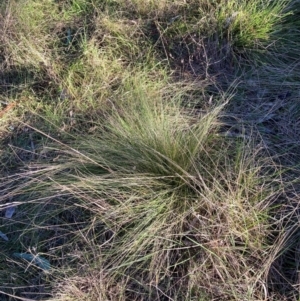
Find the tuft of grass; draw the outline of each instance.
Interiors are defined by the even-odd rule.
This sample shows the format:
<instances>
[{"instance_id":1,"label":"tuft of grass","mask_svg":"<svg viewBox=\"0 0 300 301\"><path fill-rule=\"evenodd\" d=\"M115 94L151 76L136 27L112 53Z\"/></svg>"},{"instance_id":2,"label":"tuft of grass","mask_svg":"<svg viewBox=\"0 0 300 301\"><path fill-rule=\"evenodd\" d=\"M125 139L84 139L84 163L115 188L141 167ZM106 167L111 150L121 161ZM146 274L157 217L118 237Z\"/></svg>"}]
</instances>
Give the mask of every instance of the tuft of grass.
<instances>
[{"instance_id":1,"label":"tuft of grass","mask_svg":"<svg viewBox=\"0 0 300 301\"><path fill-rule=\"evenodd\" d=\"M86 298L125 298L138 299L141 293L145 301L166 296L179 299L206 296L224 298L229 296L237 300L246 294L249 299L256 297L254 289L262 279L256 275L263 274L267 251L273 248L268 244L269 222L268 207L274 193L266 179L260 180L263 165L257 162L258 154L253 153L251 146L242 141L233 143L225 137L217 135L217 119L222 106L215 108L197 120L181 111L176 102L150 99L140 91L138 97L132 98L113 108L99 135L87 140L83 138L65 147L65 152L56 148L56 152L60 155L54 162L41 168L37 165L34 173L25 172L21 177L30 179L20 187L20 176L13 177L16 184L10 180L12 189L10 193L16 199L28 194L37 211L47 201L49 208L45 216L37 213L34 223L43 228L50 222L48 217L57 215L56 211L51 213L58 199L64 200L64 218L78 209L82 216L82 222L72 213L76 220L76 230L72 239L72 246L80 246L79 261L73 267L88 266L86 275L78 279L79 283L94 270L103 275L104 286L113 287L114 294L108 288L105 292L79 293L67 283L62 288L63 300L67 300L71 289L73 299ZM68 245L56 247L52 256L59 257L59 252L66 252ZM22 201L19 207L26 211L26 202ZM35 231L35 227L25 229L24 233ZM44 241L36 238L41 249ZM72 214L68 219L68 225L72 225Z\"/></svg>"},{"instance_id":2,"label":"tuft of grass","mask_svg":"<svg viewBox=\"0 0 300 301\"><path fill-rule=\"evenodd\" d=\"M289 13L283 13L289 1L283 0L275 2L265 1L226 1L226 5L220 6L217 13L218 24L223 36L233 48L239 49L251 49L256 48L265 43L267 43L265 47L270 45L272 42L272 36L279 28L282 21Z\"/></svg>"}]
</instances>

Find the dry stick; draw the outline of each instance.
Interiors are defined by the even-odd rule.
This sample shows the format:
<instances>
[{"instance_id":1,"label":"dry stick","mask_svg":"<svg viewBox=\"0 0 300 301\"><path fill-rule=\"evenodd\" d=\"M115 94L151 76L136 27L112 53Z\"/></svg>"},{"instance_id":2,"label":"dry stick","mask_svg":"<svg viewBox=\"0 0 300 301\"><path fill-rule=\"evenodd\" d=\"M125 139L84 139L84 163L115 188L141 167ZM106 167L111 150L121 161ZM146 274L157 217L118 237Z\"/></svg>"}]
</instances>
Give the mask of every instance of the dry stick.
<instances>
[{"instance_id":1,"label":"dry stick","mask_svg":"<svg viewBox=\"0 0 300 301\"><path fill-rule=\"evenodd\" d=\"M17 299L23 301L34 301L34 299L31 299L19 297L16 296L8 293L6 293L0 290L0 294L2 294L6 296L13 297L11 298Z\"/></svg>"},{"instance_id":2,"label":"dry stick","mask_svg":"<svg viewBox=\"0 0 300 301\"><path fill-rule=\"evenodd\" d=\"M33 140L32 133L29 133L30 144L31 146L32 155L32 159L34 159L36 153L34 144Z\"/></svg>"},{"instance_id":3,"label":"dry stick","mask_svg":"<svg viewBox=\"0 0 300 301\"><path fill-rule=\"evenodd\" d=\"M45 133L44 132L37 129L21 121L20 123L28 127L41 134L55 142L65 147L67 146L69 149L73 151L77 154L83 157L89 161L93 163L110 172L110 173L114 172L108 167L105 167L87 156L75 149L71 147L66 145L58 140Z\"/></svg>"},{"instance_id":4,"label":"dry stick","mask_svg":"<svg viewBox=\"0 0 300 301\"><path fill-rule=\"evenodd\" d=\"M166 42L163 36L163 32L160 30L160 26L158 22L156 21L155 20L155 25L159 33L159 38L157 42L156 43L160 40L159 39L161 40L165 54L169 65L170 65L169 59L169 55L167 51L166 46L165 47Z\"/></svg>"},{"instance_id":5,"label":"dry stick","mask_svg":"<svg viewBox=\"0 0 300 301\"><path fill-rule=\"evenodd\" d=\"M0 111L0 118L2 118L9 110L13 109L16 105L16 103L14 102L7 104L5 108L4 106L4 109Z\"/></svg>"}]
</instances>

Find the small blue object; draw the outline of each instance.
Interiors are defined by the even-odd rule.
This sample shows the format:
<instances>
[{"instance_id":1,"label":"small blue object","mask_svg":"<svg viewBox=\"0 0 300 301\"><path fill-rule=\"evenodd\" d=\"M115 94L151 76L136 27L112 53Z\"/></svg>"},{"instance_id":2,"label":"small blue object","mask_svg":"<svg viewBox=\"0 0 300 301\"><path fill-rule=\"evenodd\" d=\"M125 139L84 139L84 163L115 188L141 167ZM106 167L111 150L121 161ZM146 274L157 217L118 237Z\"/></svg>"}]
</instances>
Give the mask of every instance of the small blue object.
<instances>
[{"instance_id":1,"label":"small blue object","mask_svg":"<svg viewBox=\"0 0 300 301\"><path fill-rule=\"evenodd\" d=\"M6 234L4 234L1 230L0 232L0 237L6 241L8 241L9 240Z\"/></svg>"},{"instance_id":2,"label":"small blue object","mask_svg":"<svg viewBox=\"0 0 300 301\"><path fill-rule=\"evenodd\" d=\"M69 46L71 43L71 30L69 27L67 30L67 45Z\"/></svg>"},{"instance_id":3,"label":"small blue object","mask_svg":"<svg viewBox=\"0 0 300 301\"><path fill-rule=\"evenodd\" d=\"M15 206L10 206L8 207L7 208L5 213L5 217L7 218L11 218L13 215L15 211Z\"/></svg>"},{"instance_id":4,"label":"small blue object","mask_svg":"<svg viewBox=\"0 0 300 301\"><path fill-rule=\"evenodd\" d=\"M50 268L50 262L46 259L37 255L34 255L26 253L13 253L13 255L14 257L24 259L33 263L40 267L41 269L45 270L49 270Z\"/></svg>"}]
</instances>

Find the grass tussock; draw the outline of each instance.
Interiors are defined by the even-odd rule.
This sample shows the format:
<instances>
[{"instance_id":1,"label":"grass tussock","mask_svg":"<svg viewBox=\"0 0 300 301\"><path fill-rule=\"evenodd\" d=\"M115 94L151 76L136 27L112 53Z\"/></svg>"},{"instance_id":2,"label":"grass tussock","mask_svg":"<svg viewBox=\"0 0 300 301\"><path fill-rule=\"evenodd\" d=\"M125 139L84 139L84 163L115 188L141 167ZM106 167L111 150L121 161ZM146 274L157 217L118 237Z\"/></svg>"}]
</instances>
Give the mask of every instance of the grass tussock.
<instances>
[{"instance_id":1,"label":"grass tussock","mask_svg":"<svg viewBox=\"0 0 300 301\"><path fill-rule=\"evenodd\" d=\"M257 163L251 147L241 140L231 152L233 142L217 135L215 125L220 108L214 109L194 124L187 124L191 120L167 104L153 104L150 112L147 107L147 102L144 98L142 102L137 102L139 118L126 119L126 113L113 112L109 124L99 136L84 140L75 147L66 147L67 162L33 172L24 185L11 192L15 199L30 193L33 206L44 207L45 198L50 207L55 206L57 198L65 199L64 204L70 202L71 210L83 210L87 215L80 231L75 235L73 244L81 244L82 239L89 237L80 253L79 261L88 266L92 266L111 286L121 282L122 290L111 296L109 290L102 298L121 298L123 293L128 298L139 298L142 289L145 301L166 296L173 298L193 298L201 294L218 297L229 295L238 299L245 294L254 297L252 291L258 282L257 273L263 273L262 264L266 264L265 251L273 248L268 243L269 224L268 205L272 200L273 192L266 179L261 182L260 177L263 166ZM63 251L69 246L63 244L54 253ZM43 224L51 222L45 216L39 221ZM80 221L76 219L76 226L81 225ZM248 286L239 286L246 281ZM231 274L227 269L234 267ZM19 175L14 181L20 182ZM208 276L211 284L207 286Z\"/></svg>"},{"instance_id":2,"label":"grass tussock","mask_svg":"<svg viewBox=\"0 0 300 301\"><path fill-rule=\"evenodd\" d=\"M299 82L298 61L299 3L295 0L265 1L203 1L75 0L70 1L26 0L0 4L0 144L0 205L1 215L0 300L92 301L101 300L190 300L269 300L299 300L298 268L299 264L297 222L299 218L298 202L299 194Z\"/></svg>"}]
</instances>

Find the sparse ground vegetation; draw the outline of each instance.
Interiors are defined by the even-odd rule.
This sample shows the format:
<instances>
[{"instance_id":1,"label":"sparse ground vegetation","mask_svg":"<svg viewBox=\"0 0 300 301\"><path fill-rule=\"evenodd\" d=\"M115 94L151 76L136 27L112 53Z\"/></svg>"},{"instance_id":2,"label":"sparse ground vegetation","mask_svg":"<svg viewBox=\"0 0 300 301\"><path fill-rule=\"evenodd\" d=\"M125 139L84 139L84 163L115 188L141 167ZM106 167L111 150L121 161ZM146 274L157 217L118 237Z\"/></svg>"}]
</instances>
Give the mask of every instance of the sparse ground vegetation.
<instances>
[{"instance_id":1,"label":"sparse ground vegetation","mask_svg":"<svg viewBox=\"0 0 300 301\"><path fill-rule=\"evenodd\" d=\"M300 73L299 69L300 29L300 2L296 0L144 0L13 0L0 3L0 202L1 216L0 300L95 301L165 301L209 301L213 300L248 301L299 301L299 255L300 139Z\"/></svg>"}]
</instances>

